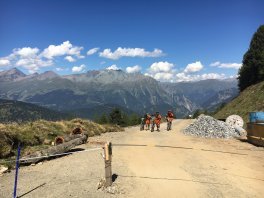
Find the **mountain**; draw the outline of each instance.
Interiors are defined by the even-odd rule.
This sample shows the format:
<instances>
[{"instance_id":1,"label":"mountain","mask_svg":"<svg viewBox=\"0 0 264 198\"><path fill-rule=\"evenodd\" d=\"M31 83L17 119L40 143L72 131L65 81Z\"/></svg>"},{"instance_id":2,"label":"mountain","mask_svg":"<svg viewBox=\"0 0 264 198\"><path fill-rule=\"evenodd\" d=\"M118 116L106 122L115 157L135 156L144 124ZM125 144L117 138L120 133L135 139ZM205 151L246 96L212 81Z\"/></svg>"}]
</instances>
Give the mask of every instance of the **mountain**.
<instances>
[{"instance_id":1,"label":"mountain","mask_svg":"<svg viewBox=\"0 0 264 198\"><path fill-rule=\"evenodd\" d=\"M6 71L4 71L0 72L0 82L5 81L12 81L16 79L25 77L27 75L25 74L16 68L14 68Z\"/></svg>"},{"instance_id":2,"label":"mountain","mask_svg":"<svg viewBox=\"0 0 264 198\"><path fill-rule=\"evenodd\" d=\"M249 121L248 117L248 113L250 112L259 111L264 111L264 81L263 81L259 83L251 86L247 88L242 92L235 98L216 113L215 116L216 118L223 119L227 118L229 115L236 114L241 116L244 120L244 122L248 122Z\"/></svg>"},{"instance_id":3,"label":"mountain","mask_svg":"<svg viewBox=\"0 0 264 198\"><path fill-rule=\"evenodd\" d=\"M131 110L121 106L117 105L105 104L101 104L103 105L98 105L93 107L87 108L82 108L70 110L68 112L75 117L82 118L87 118L93 120L102 115L103 114L109 115L109 114L114 108L118 108L119 109L127 115L137 114Z\"/></svg>"},{"instance_id":4,"label":"mountain","mask_svg":"<svg viewBox=\"0 0 264 198\"><path fill-rule=\"evenodd\" d=\"M162 89L157 81L150 77L145 76L141 74L128 74L122 71L106 70L94 72L89 72L85 74L62 76L53 76L53 78L45 79L40 79L35 77L22 79L18 81L8 81L0 84L0 98L6 98L20 100L45 106L59 110L71 110L83 108L91 108L99 105L112 104L118 105L136 112L142 112L144 109L154 105L160 105L169 104L166 92Z\"/></svg>"},{"instance_id":5,"label":"mountain","mask_svg":"<svg viewBox=\"0 0 264 198\"><path fill-rule=\"evenodd\" d=\"M56 120L69 119L73 117L69 114L59 112L42 107L40 107L36 105L18 101L0 99L0 123L15 122L33 121L41 119L50 120L54 121Z\"/></svg>"},{"instance_id":6,"label":"mountain","mask_svg":"<svg viewBox=\"0 0 264 198\"><path fill-rule=\"evenodd\" d=\"M239 90L236 88L229 88L231 89L222 90L218 92L207 100L206 99L202 106L205 107L206 107L207 110L212 112L214 111L220 106L229 102L239 94Z\"/></svg>"},{"instance_id":7,"label":"mountain","mask_svg":"<svg viewBox=\"0 0 264 198\"><path fill-rule=\"evenodd\" d=\"M161 83L162 88L168 93L176 105L184 106L190 113L198 109L202 109L213 110L223 103L225 103L229 101L233 98L238 94L237 79L220 80L212 79L204 80L196 82L190 82L168 83Z\"/></svg>"},{"instance_id":8,"label":"mountain","mask_svg":"<svg viewBox=\"0 0 264 198\"><path fill-rule=\"evenodd\" d=\"M150 77L139 73L134 73L130 74L120 70L94 70L86 73L62 76L60 76L53 72L46 72L42 74L37 74L29 75L13 79L6 80L0 83L0 98L16 100L32 103L60 111L73 112L78 115L80 111L86 117L92 118L97 108L102 112L104 105L106 110L115 106L125 109L123 110L139 113L160 111L164 115L168 109L174 110L178 117L182 117L193 112L199 108L205 108L208 106L204 102L215 96L218 92L233 88L237 90L237 84L236 80L223 81L215 80L211 80L195 82L181 83L161 83ZM223 98L219 97L217 103L221 104Z\"/></svg>"}]
</instances>

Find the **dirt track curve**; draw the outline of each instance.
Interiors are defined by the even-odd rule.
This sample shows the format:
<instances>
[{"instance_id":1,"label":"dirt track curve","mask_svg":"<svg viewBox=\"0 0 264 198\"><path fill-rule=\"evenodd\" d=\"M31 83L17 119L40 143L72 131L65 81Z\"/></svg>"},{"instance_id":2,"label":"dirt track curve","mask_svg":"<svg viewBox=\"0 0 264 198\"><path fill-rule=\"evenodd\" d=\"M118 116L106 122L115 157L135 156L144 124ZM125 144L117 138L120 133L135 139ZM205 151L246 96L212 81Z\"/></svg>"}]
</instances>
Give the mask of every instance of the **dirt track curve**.
<instances>
[{"instance_id":1,"label":"dirt track curve","mask_svg":"<svg viewBox=\"0 0 264 198\"><path fill-rule=\"evenodd\" d=\"M161 132L138 131L138 127L127 128L124 133L111 133L105 134L99 137L94 137L90 140L110 140L114 144L119 144L113 147L113 173L117 175L114 185L118 186L120 194L111 195L96 188L99 178L104 176L104 166L102 158L99 151L75 153L71 155L28 167L22 167L19 174L19 181L18 196L23 197L131 197L250 197L263 197L264 191L264 149L255 147L247 143L232 139L228 140L216 139L207 139L188 136L183 135L180 131L189 124L192 120L178 120L173 123L173 130L169 132L165 131L165 126L163 123ZM0 197L11 197L13 188L14 172L12 172L0 177ZM90 145L89 144L79 147L89 149Z\"/></svg>"}]
</instances>

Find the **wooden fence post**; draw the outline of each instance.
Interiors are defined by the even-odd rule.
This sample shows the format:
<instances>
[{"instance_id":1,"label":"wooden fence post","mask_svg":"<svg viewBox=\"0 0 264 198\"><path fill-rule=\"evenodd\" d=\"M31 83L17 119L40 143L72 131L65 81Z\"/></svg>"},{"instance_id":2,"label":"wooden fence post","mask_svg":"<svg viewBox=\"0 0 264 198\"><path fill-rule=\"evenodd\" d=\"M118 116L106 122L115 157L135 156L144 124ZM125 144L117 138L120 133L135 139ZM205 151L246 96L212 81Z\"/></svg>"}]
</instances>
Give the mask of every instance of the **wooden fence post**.
<instances>
[{"instance_id":1,"label":"wooden fence post","mask_svg":"<svg viewBox=\"0 0 264 198\"><path fill-rule=\"evenodd\" d=\"M106 184L105 182L105 187L111 186L112 184L112 169L111 165L112 157L112 146L111 142L107 142L106 144L105 142L104 148L105 164L105 178Z\"/></svg>"}]
</instances>

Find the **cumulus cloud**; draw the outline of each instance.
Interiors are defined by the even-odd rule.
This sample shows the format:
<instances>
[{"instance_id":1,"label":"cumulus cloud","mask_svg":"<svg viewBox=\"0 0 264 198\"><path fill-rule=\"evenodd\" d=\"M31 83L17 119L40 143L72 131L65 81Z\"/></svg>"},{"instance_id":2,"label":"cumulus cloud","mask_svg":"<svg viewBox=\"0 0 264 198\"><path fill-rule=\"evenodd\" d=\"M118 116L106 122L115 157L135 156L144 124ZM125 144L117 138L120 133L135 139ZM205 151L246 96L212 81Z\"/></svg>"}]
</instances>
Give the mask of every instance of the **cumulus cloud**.
<instances>
[{"instance_id":1,"label":"cumulus cloud","mask_svg":"<svg viewBox=\"0 0 264 198\"><path fill-rule=\"evenodd\" d=\"M111 49L105 49L101 52L99 54L100 57L102 57L110 59L116 60L122 57L159 57L164 55L162 51L163 50L158 49L154 49L151 53L151 51L146 51L145 49L141 48L123 48L119 47L114 51L112 53Z\"/></svg>"},{"instance_id":2,"label":"cumulus cloud","mask_svg":"<svg viewBox=\"0 0 264 198\"><path fill-rule=\"evenodd\" d=\"M173 73L163 72L160 72L156 73L146 73L143 75L148 76L160 81L173 81L174 77L175 77Z\"/></svg>"},{"instance_id":3,"label":"cumulus cloud","mask_svg":"<svg viewBox=\"0 0 264 198\"><path fill-rule=\"evenodd\" d=\"M0 66L9 66L11 62L9 61L11 60L5 59L0 59Z\"/></svg>"},{"instance_id":4,"label":"cumulus cloud","mask_svg":"<svg viewBox=\"0 0 264 198\"><path fill-rule=\"evenodd\" d=\"M227 78L225 74L211 73L207 73L199 75L193 75L187 74L183 72L181 73L177 73L175 76L175 80L176 82L189 81L197 81L211 79L223 79Z\"/></svg>"},{"instance_id":5,"label":"cumulus cloud","mask_svg":"<svg viewBox=\"0 0 264 198\"><path fill-rule=\"evenodd\" d=\"M86 66L83 64L79 66L76 66L72 67L72 72L83 72L85 70Z\"/></svg>"},{"instance_id":6,"label":"cumulus cloud","mask_svg":"<svg viewBox=\"0 0 264 198\"><path fill-rule=\"evenodd\" d=\"M76 60L71 56L65 56L67 57L63 58L69 62L75 62Z\"/></svg>"},{"instance_id":7,"label":"cumulus cloud","mask_svg":"<svg viewBox=\"0 0 264 198\"><path fill-rule=\"evenodd\" d=\"M71 41L66 41L59 45L49 45L48 48L44 49L41 55L46 58L48 59L52 59L57 56L61 56L68 55L76 56L78 58L83 58L83 56L81 54L81 50L83 50L83 47L75 46L74 46L69 42Z\"/></svg>"},{"instance_id":8,"label":"cumulus cloud","mask_svg":"<svg viewBox=\"0 0 264 198\"><path fill-rule=\"evenodd\" d=\"M141 68L140 66L136 65L135 66L129 67L126 68L126 72L129 73L131 73L140 72Z\"/></svg>"},{"instance_id":9,"label":"cumulus cloud","mask_svg":"<svg viewBox=\"0 0 264 198\"><path fill-rule=\"evenodd\" d=\"M39 51L39 49L37 48L26 47L22 48L17 48L13 50L13 54L16 55L23 57L21 58L26 58L33 57L37 56L37 55Z\"/></svg>"},{"instance_id":10,"label":"cumulus cloud","mask_svg":"<svg viewBox=\"0 0 264 198\"><path fill-rule=\"evenodd\" d=\"M42 67L52 66L53 65L53 61L49 60L42 60L42 59L38 57L33 57L35 58L28 58L20 59L14 64L19 67L20 67L20 66L28 70L29 73L33 73L36 72Z\"/></svg>"},{"instance_id":11,"label":"cumulus cloud","mask_svg":"<svg viewBox=\"0 0 264 198\"><path fill-rule=\"evenodd\" d=\"M196 62L188 64L185 69L184 72L187 73L197 72L203 69L203 66L201 62L200 61L196 61Z\"/></svg>"},{"instance_id":12,"label":"cumulus cloud","mask_svg":"<svg viewBox=\"0 0 264 198\"><path fill-rule=\"evenodd\" d=\"M226 68L239 69L242 65L242 63L222 63L219 61L213 63L211 63L210 66L221 68Z\"/></svg>"},{"instance_id":13,"label":"cumulus cloud","mask_svg":"<svg viewBox=\"0 0 264 198\"><path fill-rule=\"evenodd\" d=\"M195 62L187 65L187 67L181 72L177 72L173 63L165 62L156 62L151 65L147 70L147 71L144 75L152 77L157 80L161 81L172 82L193 81L197 81L209 79L224 79L228 77L224 74L213 73L197 74L191 74L194 72L200 71L203 67L202 63L199 61Z\"/></svg>"},{"instance_id":14,"label":"cumulus cloud","mask_svg":"<svg viewBox=\"0 0 264 198\"><path fill-rule=\"evenodd\" d=\"M22 67L28 70L29 74L30 73L38 71L41 67L53 66L54 64L54 58L60 56L65 56L64 59L70 62L74 62L76 59L85 58L81 54L82 47L72 45L69 41L66 41L59 45L50 45L42 51L35 47L33 48L29 47L17 48L13 49L12 53L9 55L5 57L0 57L0 66L9 66L9 65L13 66Z\"/></svg>"},{"instance_id":15,"label":"cumulus cloud","mask_svg":"<svg viewBox=\"0 0 264 198\"><path fill-rule=\"evenodd\" d=\"M165 81L169 81L173 79L176 71L174 69L174 64L166 61L163 61L159 62L155 62L152 64L150 66L147 70L147 73L145 73L146 76L150 76L156 79L156 80Z\"/></svg>"},{"instance_id":16,"label":"cumulus cloud","mask_svg":"<svg viewBox=\"0 0 264 198\"><path fill-rule=\"evenodd\" d=\"M154 73L161 72L169 72L174 66L173 64L166 61L164 62L156 62L151 65L149 69L151 73L152 72Z\"/></svg>"},{"instance_id":17,"label":"cumulus cloud","mask_svg":"<svg viewBox=\"0 0 264 198\"><path fill-rule=\"evenodd\" d=\"M175 76L171 73L161 72L163 73L158 73L154 74L154 76L153 77L158 80L162 80L167 81L173 79L173 76Z\"/></svg>"},{"instance_id":18,"label":"cumulus cloud","mask_svg":"<svg viewBox=\"0 0 264 198\"><path fill-rule=\"evenodd\" d=\"M120 70L122 68L116 67L118 66L114 64L106 68L108 70Z\"/></svg>"},{"instance_id":19,"label":"cumulus cloud","mask_svg":"<svg viewBox=\"0 0 264 198\"><path fill-rule=\"evenodd\" d=\"M93 48L87 51L87 55L90 56L88 55L92 55L98 52L99 48L97 47L98 48Z\"/></svg>"}]
</instances>

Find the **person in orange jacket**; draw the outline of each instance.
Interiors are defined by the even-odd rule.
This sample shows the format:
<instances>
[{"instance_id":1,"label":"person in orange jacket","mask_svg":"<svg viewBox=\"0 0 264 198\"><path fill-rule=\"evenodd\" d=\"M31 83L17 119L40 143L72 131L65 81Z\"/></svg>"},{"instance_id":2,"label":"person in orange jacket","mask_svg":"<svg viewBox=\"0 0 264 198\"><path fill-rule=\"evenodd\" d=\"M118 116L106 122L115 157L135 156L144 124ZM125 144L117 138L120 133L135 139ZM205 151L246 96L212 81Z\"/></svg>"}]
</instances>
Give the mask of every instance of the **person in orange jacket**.
<instances>
[{"instance_id":1,"label":"person in orange jacket","mask_svg":"<svg viewBox=\"0 0 264 198\"><path fill-rule=\"evenodd\" d=\"M149 130L150 128L151 119L151 115L148 113L147 112L145 124L146 126L146 130Z\"/></svg>"},{"instance_id":2,"label":"person in orange jacket","mask_svg":"<svg viewBox=\"0 0 264 198\"><path fill-rule=\"evenodd\" d=\"M168 110L168 112L166 116L167 124L167 131L171 130L172 120L173 122L174 117L173 112L170 110Z\"/></svg>"},{"instance_id":3,"label":"person in orange jacket","mask_svg":"<svg viewBox=\"0 0 264 198\"><path fill-rule=\"evenodd\" d=\"M161 116L159 113L160 112L156 112L154 120L152 126L151 132L153 132L156 124L157 127L157 131L159 132L160 130Z\"/></svg>"}]
</instances>

